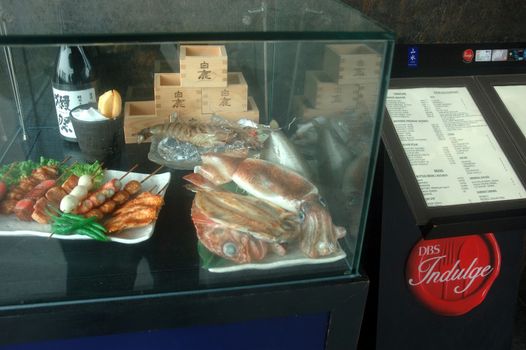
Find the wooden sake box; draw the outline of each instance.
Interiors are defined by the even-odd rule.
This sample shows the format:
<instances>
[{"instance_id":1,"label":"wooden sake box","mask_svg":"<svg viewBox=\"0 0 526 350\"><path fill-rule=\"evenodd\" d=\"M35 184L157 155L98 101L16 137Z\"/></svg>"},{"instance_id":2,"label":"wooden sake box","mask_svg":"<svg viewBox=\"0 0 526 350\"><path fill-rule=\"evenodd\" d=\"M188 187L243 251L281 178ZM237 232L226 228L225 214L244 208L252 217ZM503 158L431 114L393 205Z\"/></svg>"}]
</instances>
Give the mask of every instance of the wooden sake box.
<instances>
[{"instance_id":1,"label":"wooden sake box","mask_svg":"<svg viewBox=\"0 0 526 350\"><path fill-rule=\"evenodd\" d=\"M202 113L204 114L226 112L246 112L248 107L247 101L248 95L248 86L241 72L228 73L227 83L228 83L226 87L218 88L202 87Z\"/></svg>"},{"instance_id":2,"label":"wooden sake box","mask_svg":"<svg viewBox=\"0 0 526 350\"><path fill-rule=\"evenodd\" d=\"M202 120L207 120L215 114L227 120L232 121L237 121L241 119L248 119L253 121L259 124L259 110L257 106L253 97L249 96L247 99L247 111L229 111L207 114L202 114Z\"/></svg>"},{"instance_id":3,"label":"wooden sake box","mask_svg":"<svg viewBox=\"0 0 526 350\"><path fill-rule=\"evenodd\" d=\"M158 124L164 123L169 120L166 118L155 116L155 101L129 101L125 103L124 110L124 127L125 143L137 143L137 137L136 133L145 128Z\"/></svg>"},{"instance_id":4,"label":"wooden sake box","mask_svg":"<svg viewBox=\"0 0 526 350\"><path fill-rule=\"evenodd\" d=\"M366 45L362 44L333 44L326 46L324 56L324 71L329 75L330 79L338 84L349 84L377 80L379 79L381 64L381 55Z\"/></svg>"},{"instance_id":5,"label":"wooden sake box","mask_svg":"<svg viewBox=\"0 0 526 350\"><path fill-rule=\"evenodd\" d=\"M355 102L353 98L357 91L357 84L352 84L340 85L332 82L329 76L323 71L307 71L305 77L304 94L310 105L317 109L324 109L339 108L343 109L354 106Z\"/></svg>"},{"instance_id":6,"label":"wooden sake box","mask_svg":"<svg viewBox=\"0 0 526 350\"><path fill-rule=\"evenodd\" d=\"M171 113L176 112L179 117L199 116L202 112L201 106L202 104L201 88L182 87L179 73L156 73L154 79L155 110L155 114L159 117L169 118Z\"/></svg>"},{"instance_id":7,"label":"wooden sake box","mask_svg":"<svg viewBox=\"0 0 526 350\"><path fill-rule=\"evenodd\" d=\"M356 108L360 111L365 111L366 108L369 113L374 113L375 111L378 93L379 84L377 80L374 82L367 82L363 83L355 84L355 90L353 98L356 102Z\"/></svg>"},{"instance_id":8,"label":"wooden sake box","mask_svg":"<svg viewBox=\"0 0 526 350\"><path fill-rule=\"evenodd\" d=\"M180 45L180 61L181 87L227 87L227 69L228 71L227 56L225 46L201 45Z\"/></svg>"},{"instance_id":9,"label":"wooden sake box","mask_svg":"<svg viewBox=\"0 0 526 350\"><path fill-rule=\"evenodd\" d=\"M295 96L293 102L293 109L296 117L303 119L311 119L317 117L332 117L342 115L351 111L354 107L343 108L335 107L320 109L322 108L314 108L304 96Z\"/></svg>"}]
</instances>

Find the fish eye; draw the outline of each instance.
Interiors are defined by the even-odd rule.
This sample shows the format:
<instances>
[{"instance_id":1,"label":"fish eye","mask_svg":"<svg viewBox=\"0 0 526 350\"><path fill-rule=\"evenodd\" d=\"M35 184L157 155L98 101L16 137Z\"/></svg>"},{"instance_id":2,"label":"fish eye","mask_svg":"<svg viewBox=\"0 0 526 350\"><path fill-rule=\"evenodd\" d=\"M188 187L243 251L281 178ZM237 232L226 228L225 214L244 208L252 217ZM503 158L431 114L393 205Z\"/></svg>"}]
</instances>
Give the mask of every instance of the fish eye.
<instances>
[{"instance_id":1,"label":"fish eye","mask_svg":"<svg viewBox=\"0 0 526 350\"><path fill-rule=\"evenodd\" d=\"M299 215L298 213L300 221L303 222L305 219L305 213L303 209L302 208L299 212Z\"/></svg>"},{"instance_id":2,"label":"fish eye","mask_svg":"<svg viewBox=\"0 0 526 350\"><path fill-rule=\"evenodd\" d=\"M237 247L234 243L230 242L226 242L223 246L222 249L224 254L229 257L234 257L237 253Z\"/></svg>"}]
</instances>

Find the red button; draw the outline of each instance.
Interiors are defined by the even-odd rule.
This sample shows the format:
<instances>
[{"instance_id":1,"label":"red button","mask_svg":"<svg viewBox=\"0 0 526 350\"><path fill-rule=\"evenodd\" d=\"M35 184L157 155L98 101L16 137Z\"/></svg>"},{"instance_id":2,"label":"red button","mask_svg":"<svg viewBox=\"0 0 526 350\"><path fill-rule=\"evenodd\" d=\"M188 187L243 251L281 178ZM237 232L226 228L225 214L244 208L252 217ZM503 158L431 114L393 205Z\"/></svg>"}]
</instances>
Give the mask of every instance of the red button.
<instances>
[{"instance_id":1,"label":"red button","mask_svg":"<svg viewBox=\"0 0 526 350\"><path fill-rule=\"evenodd\" d=\"M466 63L470 63L473 61L474 55L474 51L471 49L465 49L462 56L464 62Z\"/></svg>"},{"instance_id":2,"label":"red button","mask_svg":"<svg viewBox=\"0 0 526 350\"><path fill-rule=\"evenodd\" d=\"M406 268L406 280L410 289L417 298L427 307L438 314L449 316L457 316L465 314L483 302L493 283L499 274L501 263L500 250L494 235L489 233L482 235L473 235L431 240L422 240L417 243L409 255Z\"/></svg>"}]
</instances>

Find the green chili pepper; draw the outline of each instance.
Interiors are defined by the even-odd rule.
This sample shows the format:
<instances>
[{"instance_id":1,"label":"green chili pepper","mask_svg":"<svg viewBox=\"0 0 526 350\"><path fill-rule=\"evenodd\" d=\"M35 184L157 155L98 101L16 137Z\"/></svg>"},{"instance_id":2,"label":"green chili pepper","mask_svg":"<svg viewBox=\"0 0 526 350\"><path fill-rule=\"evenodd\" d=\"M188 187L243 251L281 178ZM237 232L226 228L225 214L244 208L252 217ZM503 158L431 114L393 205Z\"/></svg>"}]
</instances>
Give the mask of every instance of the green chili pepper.
<instances>
[{"instance_id":1,"label":"green chili pepper","mask_svg":"<svg viewBox=\"0 0 526 350\"><path fill-rule=\"evenodd\" d=\"M61 227L52 227L52 234L65 235L72 235L74 232L69 229L69 227L65 227L63 226Z\"/></svg>"},{"instance_id":2,"label":"green chili pepper","mask_svg":"<svg viewBox=\"0 0 526 350\"><path fill-rule=\"evenodd\" d=\"M80 220L75 223L73 223L70 225L64 225L59 227L62 229L68 229L72 232L74 232L76 229L84 227L90 222L88 221L82 221ZM92 221L94 220L89 220Z\"/></svg>"},{"instance_id":3,"label":"green chili pepper","mask_svg":"<svg viewBox=\"0 0 526 350\"><path fill-rule=\"evenodd\" d=\"M72 221L79 222L86 222L93 221L96 219L93 217L85 218L82 216L68 213L64 213L63 215L62 213L62 218L64 218L68 219Z\"/></svg>"},{"instance_id":4,"label":"green chili pepper","mask_svg":"<svg viewBox=\"0 0 526 350\"><path fill-rule=\"evenodd\" d=\"M105 227L96 222L96 218L94 217L85 218L79 215L62 213L61 216L52 216L52 230L53 234L66 235L77 234L84 235L99 241L108 241L109 239L106 235L107 231Z\"/></svg>"},{"instance_id":5,"label":"green chili pepper","mask_svg":"<svg viewBox=\"0 0 526 350\"><path fill-rule=\"evenodd\" d=\"M108 232L107 231L107 229L103 226L97 222L95 220L92 224L93 227L97 228L103 232L104 233Z\"/></svg>"},{"instance_id":6,"label":"green chili pepper","mask_svg":"<svg viewBox=\"0 0 526 350\"><path fill-rule=\"evenodd\" d=\"M91 229L87 227L83 227L76 230L75 232L82 235L85 235L92 238L96 240L103 241L108 241L109 239L107 236L102 233L100 233L97 231L91 230Z\"/></svg>"}]
</instances>

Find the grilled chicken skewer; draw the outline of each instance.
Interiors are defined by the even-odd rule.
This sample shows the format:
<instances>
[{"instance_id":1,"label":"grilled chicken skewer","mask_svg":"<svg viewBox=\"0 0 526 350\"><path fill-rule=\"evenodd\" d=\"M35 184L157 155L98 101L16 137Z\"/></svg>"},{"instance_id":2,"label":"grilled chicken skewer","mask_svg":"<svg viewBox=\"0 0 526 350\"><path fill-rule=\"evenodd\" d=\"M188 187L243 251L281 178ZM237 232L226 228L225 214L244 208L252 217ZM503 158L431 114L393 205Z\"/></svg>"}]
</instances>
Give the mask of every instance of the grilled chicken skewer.
<instances>
[{"instance_id":1,"label":"grilled chicken skewer","mask_svg":"<svg viewBox=\"0 0 526 350\"><path fill-rule=\"evenodd\" d=\"M86 217L94 216L98 219L102 219L106 214L110 214L119 206L123 204L129 200L129 198L135 195L140 192L142 188L142 184L154 175L164 167L160 166L145 178L140 181L136 180L132 180L127 183L121 190L116 193L110 198L108 198L102 202L99 206L92 206L88 211L81 210L80 213L85 214ZM136 168L138 166L135 166L131 169L118 180L121 180L130 173L130 171Z\"/></svg>"},{"instance_id":2,"label":"grilled chicken skewer","mask_svg":"<svg viewBox=\"0 0 526 350\"><path fill-rule=\"evenodd\" d=\"M83 214L86 216L94 216L99 217L100 215L99 211L95 211L94 213L90 213L91 210L101 207L105 203L112 198L121 190L122 186L122 180L133 170L139 166L135 164L131 169L118 179L116 178L110 180L103 185L100 189L89 195L87 199L81 202L79 206L75 209L78 214ZM102 210L103 214L109 211L111 204L107 204Z\"/></svg>"},{"instance_id":3,"label":"grilled chicken skewer","mask_svg":"<svg viewBox=\"0 0 526 350\"><path fill-rule=\"evenodd\" d=\"M101 220L107 214L113 213L117 209L115 216L108 221L110 232L114 232L133 227L145 226L156 220L159 211L164 202L162 196L153 194L148 192L142 193L135 197L141 190L144 183L162 168L160 167L141 181L131 180L123 186L121 180L138 166L134 166L119 179L115 178L105 183L101 188L90 195L75 209L77 213L83 211L88 216L94 216ZM12 196L14 202L18 204L16 211L18 217L23 220L33 219L40 223L48 223L50 218L47 212L50 207L58 208L63 198L80 187L78 176L70 175L62 185L58 185L60 177L56 178L57 172L47 167L41 167L33 172L31 176L20 183ZM16 200L22 192L29 189L21 200ZM55 178L49 179L52 175Z\"/></svg>"},{"instance_id":4,"label":"grilled chicken skewer","mask_svg":"<svg viewBox=\"0 0 526 350\"><path fill-rule=\"evenodd\" d=\"M23 198L17 201L13 209L13 211L20 220L29 221L33 218L36 203L40 201L40 206L47 204L45 197L46 192L58 184L66 172L57 178L58 170L53 167L39 167L33 174L35 178L43 178L43 180L41 181L28 192L24 196ZM74 163L66 170L70 169L75 163ZM51 171L48 169L55 169L56 171ZM40 219L37 213L36 217ZM44 169L43 170L39 172L40 169Z\"/></svg>"},{"instance_id":5,"label":"grilled chicken skewer","mask_svg":"<svg viewBox=\"0 0 526 350\"><path fill-rule=\"evenodd\" d=\"M140 182L133 180L129 182L125 185L123 190L116 194L112 200L118 203L122 200L125 202L113 213L113 215L106 223L106 227L110 233L130 228L146 226L156 220L161 207L164 203L164 198L159 194L167 188L166 184L157 194L152 194L150 191L141 193L133 199L128 199L140 191L142 184L163 168L161 166ZM123 195L128 192L129 196ZM111 203L109 207L114 207ZM120 193L124 196L119 197Z\"/></svg>"},{"instance_id":6,"label":"grilled chicken skewer","mask_svg":"<svg viewBox=\"0 0 526 350\"><path fill-rule=\"evenodd\" d=\"M64 171L62 175L55 180L54 183L49 182L44 194L39 196L38 198L33 198L34 204L31 211L29 208L30 204L28 203L22 214L26 216L27 220L32 219L37 222L43 224L49 223L50 219L47 211L50 206L55 209L58 208L63 197L67 195L67 193L59 184L69 169L70 169L77 163L75 162ZM67 178L77 179L79 178L73 175ZM42 182L39 186L46 186ZM31 199L30 197L25 199Z\"/></svg>"},{"instance_id":7,"label":"grilled chicken skewer","mask_svg":"<svg viewBox=\"0 0 526 350\"><path fill-rule=\"evenodd\" d=\"M58 178L58 169L55 167L47 166L43 166L34 170L31 175L25 178L21 179L19 183L6 194L6 198L19 200L24 198L25 195L41 182L45 180L54 179Z\"/></svg>"},{"instance_id":8,"label":"grilled chicken skewer","mask_svg":"<svg viewBox=\"0 0 526 350\"><path fill-rule=\"evenodd\" d=\"M49 166L43 166L36 169L29 178L32 183L37 183L29 191L25 191L28 187L29 182L25 182L21 187L19 182L19 185L14 191L15 194L19 194L12 199L15 199L23 193L22 198L18 199L12 208L12 210L20 220L27 221L31 221L34 209L33 208L37 201L46 194L46 193L50 188L54 187L60 177L57 178L58 172L58 168Z\"/></svg>"},{"instance_id":9,"label":"grilled chicken skewer","mask_svg":"<svg viewBox=\"0 0 526 350\"><path fill-rule=\"evenodd\" d=\"M100 219L106 214L110 214L119 206L123 204L140 191L142 186L140 182L136 180L132 180L125 185L123 189L119 191L114 195L101 204L98 208L94 208L85 213L86 217L94 216Z\"/></svg>"},{"instance_id":10,"label":"grilled chicken skewer","mask_svg":"<svg viewBox=\"0 0 526 350\"><path fill-rule=\"evenodd\" d=\"M46 192L45 196L37 200L33 208L34 210L31 216L32 219L41 224L45 224L50 222L50 216L47 214L50 208L57 211L61 204L63 199L68 195L73 195L78 196L83 194L79 192L87 192L88 189L91 188L93 176L87 175L83 175L79 177L73 174L66 179L62 185L57 185L51 188ZM60 184L60 179L77 163L75 162L67 169L56 182Z\"/></svg>"},{"instance_id":11,"label":"grilled chicken skewer","mask_svg":"<svg viewBox=\"0 0 526 350\"><path fill-rule=\"evenodd\" d=\"M109 232L115 232L129 228L145 226L156 220L158 213L164 202L163 196L148 192L143 192L133 199L127 202L116 211L114 212L114 216L107 221L105 225Z\"/></svg>"},{"instance_id":12,"label":"grilled chicken skewer","mask_svg":"<svg viewBox=\"0 0 526 350\"><path fill-rule=\"evenodd\" d=\"M152 207L138 207L131 211L113 218L106 223L106 227L109 233L120 231L125 229L145 226L151 223L157 219L158 212L158 208Z\"/></svg>"},{"instance_id":13,"label":"grilled chicken skewer","mask_svg":"<svg viewBox=\"0 0 526 350\"><path fill-rule=\"evenodd\" d=\"M44 165L46 166L41 166L34 170L32 172L29 176L20 179L20 180L16 186L12 186L10 190L5 195L6 200L0 204L0 213L5 214L11 214L13 211L17 201L23 199L25 195L41 182L45 180L57 178L60 166L72 157L67 157L58 165L54 166ZM14 166L14 162L12 166Z\"/></svg>"}]
</instances>

